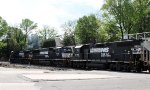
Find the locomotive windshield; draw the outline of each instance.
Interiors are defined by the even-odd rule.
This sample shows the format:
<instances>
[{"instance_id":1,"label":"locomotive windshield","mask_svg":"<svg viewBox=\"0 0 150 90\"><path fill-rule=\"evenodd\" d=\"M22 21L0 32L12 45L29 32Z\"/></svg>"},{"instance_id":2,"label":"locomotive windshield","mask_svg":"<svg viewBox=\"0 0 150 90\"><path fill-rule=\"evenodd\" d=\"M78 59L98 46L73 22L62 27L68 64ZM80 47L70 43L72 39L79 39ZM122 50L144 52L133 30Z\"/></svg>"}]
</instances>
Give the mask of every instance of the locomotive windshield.
<instances>
[{"instance_id":1,"label":"locomotive windshield","mask_svg":"<svg viewBox=\"0 0 150 90\"><path fill-rule=\"evenodd\" d=\"M76 53L80 53L80 49L78 48L76 48L74 52Z\"/></svg>"}]
</instances>

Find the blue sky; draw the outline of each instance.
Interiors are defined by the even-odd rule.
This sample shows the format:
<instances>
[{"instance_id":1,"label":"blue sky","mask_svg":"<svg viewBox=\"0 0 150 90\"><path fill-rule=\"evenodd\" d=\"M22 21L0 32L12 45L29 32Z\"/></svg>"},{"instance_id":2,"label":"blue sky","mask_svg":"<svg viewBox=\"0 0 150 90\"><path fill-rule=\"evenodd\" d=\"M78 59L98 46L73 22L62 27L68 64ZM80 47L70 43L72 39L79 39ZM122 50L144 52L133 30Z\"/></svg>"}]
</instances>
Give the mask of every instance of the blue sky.
<instances>
[{"instance_id":1,"label":"blue sky","mask_svg":"<svg viewBox=\"0 0 150 90\"><path fill-rule=\"evenodd\" d=\"M2 16L9 24L10 25L16 26L17 25L21 22L22 19L27 18L28 18L37 23L38 23L38 26L41 27L44 25L48 25L49 26L54 27L59 30L61 34L61 30L60 26L69 20L76 20L84 15L88 15L92 13L97 13L100 9L104 2L104 0L0 0L0 16Z\"/></svg>"}]
</instances>

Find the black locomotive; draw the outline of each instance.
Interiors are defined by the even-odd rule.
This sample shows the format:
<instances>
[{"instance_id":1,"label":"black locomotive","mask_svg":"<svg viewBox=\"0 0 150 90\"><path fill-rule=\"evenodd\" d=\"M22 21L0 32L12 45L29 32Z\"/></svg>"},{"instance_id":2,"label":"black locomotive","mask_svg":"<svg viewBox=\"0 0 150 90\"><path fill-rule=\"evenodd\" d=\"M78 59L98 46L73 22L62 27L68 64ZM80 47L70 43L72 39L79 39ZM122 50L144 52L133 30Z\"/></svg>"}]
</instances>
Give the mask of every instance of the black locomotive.
<instances>
[{"instance_id":1,"label":"black locomotive","mask_svg":"<svg viewBox=\"0 0 150 90\"><path fill-rule=\"evenodd\" d=\"M142 40L125 40L127 41L122 41L106 43L98 43L93 46L88 45L76 46L75 49L75 59L71 60L72 66L72 67L89 68L107 69L121 71L121 70L128 71L132 70L137 71L139 71L144 70L143 61L142 62L141 57L142 51L141 53L141 48L140 43L141 45Z\"/></svg>"},{"instance_id":2,"label":"black locomotive","mask_svg":"<svg viewBox=\"0 0 150 90\"><path fill-rule=\"evenodd\" d=\"M98 43L91 45L92 44L87 44L76 46L57 47L53 47L49 48L39 49L27 51L13 52L10 59L14 64L14 62L20 63L41 64L45 65L58 66L63 66L76 68L93 69L99 69L123 71L141 71L148 70L150 69L149 62L150 55L149 51L147 52L141 45L142 42L143 44L143 40L126 40L124 41L120 41L104 43ZM144 58L145 56L146 58L146 59Z\"/></svg>"}]
</instances>

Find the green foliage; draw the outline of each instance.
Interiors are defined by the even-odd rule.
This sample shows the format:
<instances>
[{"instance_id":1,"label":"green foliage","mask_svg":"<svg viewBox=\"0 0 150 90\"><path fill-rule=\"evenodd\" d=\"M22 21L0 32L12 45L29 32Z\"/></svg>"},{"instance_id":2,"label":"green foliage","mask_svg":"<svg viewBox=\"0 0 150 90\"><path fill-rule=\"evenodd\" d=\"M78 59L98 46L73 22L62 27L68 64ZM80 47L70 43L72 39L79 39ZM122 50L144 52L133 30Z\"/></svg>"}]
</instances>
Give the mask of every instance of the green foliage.
<instances>
[{"instance_id":1,"label":"green foliage","mask_svg":"<svg viewBox=\"0 0 150 90\"><path fill-rule=\"evenodd\" d=\"M144 18L150 11L149 12L150 5L150 1L148 0L106 0L106 3L104 4L102 9L104 12L103 16L107 18L109 17L110 21L114 19L116 22L116 26L118 26L120 33L121 31L121 36L123 40L124 33L131 34L129 33L133 33L144 32L146 30L143 25L146 25L142 23L144 22L143 16Z\"/></svg>"},{"instance_id":2,"label":"green foliage","mask_svg":"<svg viewBox=\"0 0 150 90\"><path fill-rule=\"evenodd\" d=\"M43 29L39 30L37 33L42 41L42 42L48 39L53 39L57 36L57 32L56 32L55 28L50 27L48 26L44 26Z\"/></svg>"},{"instance_id":3,"label":"green foliage","mask_svg":"<svg viewBox=\"0 0 150 90\"><path fill-rule=\"evenodd\" d=\"M22 30L16 27L9 27L9 30L7 36L9 47L11 50L17 50L15 51L20 50L22 50L25 45L24 41L25 37L25 34L23 34Z\"/></svg>"},{"instance_id":4,"label":"green foliage","mask_svg":"<svg viewBox=\"0 0 150 90\"><path fill-rule=\"evenodd\" d=\"M2 57L6 57L6 56L8 52L6 52L7 45L5 41L5 38L8 30L8 26L6 21L1 17L0 18L0 59Z\"/></svg>"},{"instance_id":5,"label":"green foliage","mask_svg":"<svg viewBox=\"0 0 150 90\"><path fill-rule=\"evenodd\" d=\"M37 28L37 23L35 23L29 19L22 19L22 23L21 21L20 27L25 33L25 37L24 41L25 47L26 49L27 43L27 38L30 31Z\"/></svg>"},{"instance_id":6,"label":"green foliage","mask_svg":"<svg viewBox=\"0 0 150 90\"><path fill-rule=\"evenodd\" d=\"M7 53L6 51L7 49L7 44L5 43L0 41L0 59L2 57L6 57Z\"/></svg>"},{"instance_id":7,"label":"green foliage","mask_svg":"<svg viewBox=\"0 0 150 90\"><path fill-rule=\"evenodd\" d=\"M122 39L123 39L124 33L125 31L126 33L124 25L125 24L124 20L125 16L124 17L124 12L126 8L125 1L127 0L107 0L105 4L103 6L102 10L106 10L105 14L109 14L107 16L110 18L115 18L115 20L119 26L120 31L122 35Z\"/></svg>"},{"instance_id":8,"label":"green foliage","mask_svg":"<svg viewBox=\"0 0 150 90\"><path fill-rule=\"evenodd\" d=\"M29 19L22 19L22 23L20 25L20 29L21 27L24 31L25 29L25 31L28 35L29 32L37 27L37 23L35 23Z\"/></svg>"},{"instance_id":9,"label":"green foliage","mask_svg":"<svg viewBox=\"0 0 150 90\"><path fill-rule=\"evenodd\" d=\"M63 41L63 45L66 46L75 45L75 37L72 35L66 35L66 33L65 33Z\"/></svg>"},{"instance_id":10,"label":"green foliage","mask_svg":"<svg viewBox=\"0 0 150 90\"><path fill-rule=\"evenodd\" d=\"M143 23L142 26L144 31L147 32L149 32L150 30L150 11L148 14L144 16L143 21L142 19Z\"/></svg>"},{"instance_id":11,"label":"green foliage","mask_svg":"<svg viewBox=\"0 0 150 90\"><path fill-rule=\"evenodd\" d=\"M7 44L1 41L0 44L0 49L4 48L4 46L5 48Z\"/></svg>"},{"instance_id":12,"label":"green foliage","mask_svg":"<svg viewBox=\"0 0 150 90\"><path fill-rule=\"evenodd\" d=\"M150 14L150 1L148 0L134 0L133 4L134 8L136 11L136 20L134 21L136 21L134 26L133 29L133 33L138 33L145 32L149 31L150 21L149 20L150 16L149 18Z\"/></svg>"},{"instance_id":13,"label":"green foliage","mask_svg":"<svg viewBox=\"0 0 150 90\"><path fill-rule=\"evenodd\" d=\"M56 46L55 39L48 39L44 41L42 46L43 48L54 47Z\"/></svg>"},{"instance_id":14,"label":"green foliage","mask_svg":"<svg viewBox=\"0 0 150 90\"><path fill-rule=\"evenodd\" d=\"M63 45L66 46L75 45L76 44L74 32L75 32L75 28L76 22L74 21L70 21L66 22L66 23L62 25L63 30L65 31L63 41Z\"/></svg>"},{"instance_id":15,"label":"green foliage","mask_svg":"<svg viewBox=\"0 0 150 90\"><path fill-rule=\"evenodd\" d=\"M116 26L116 22L113 20L103 20L103 23L102 21L100 25L102 25L100 27L102 31L103 32L106 34L104 39L106 39L103 41L108 42L106 41L111 42L115 41L120 40L121 35L119 34L121 34L119 30L118 26ZM103 34L104 33L102 33L102 34Z\"/></svg>"},{"instance_id":16,"label":"green foliage","mask_svg":"<svg viewBox=\"0 0 150 90\"><path fill-rule=\"evenodd\" d=\"M52 45L49 45L52 46L56 46L54 45L53 45L53 41L57 35L57 33L55 29L55 28L47 26L44 26L43 29L42 29L37 32L37 36L38 35L41 42L41 46L42 45L46 46L47 47L48 46L49 48L49 46L48 44L47 46L44 44L46 43L50 43L48 42L52 43Z\"/></svg>"},{"instance_id":17,"label":"green foliage","mask_svg":"<svg viewBox=\"0 0 150 90\"><path fill-rule=\"evenodd\" d=\"M7 23L1 16L0 18L0 38L7 33L8 27Z\"/></svg>"},{"instance_id":18,"label":"green foliage","mask_svg":"<svg viewBox=\"0 0 150 90\"><path fill-rule=\"evenodd\" d=\"M90 43L98 37L98 30L99 26L97 18L96 19L95 15L91 15L89 16L84 16L77 21L77 24L75 30L75 35L80 41L80 43L85 44L86 43Z\"/></svg>"}]
</instances>

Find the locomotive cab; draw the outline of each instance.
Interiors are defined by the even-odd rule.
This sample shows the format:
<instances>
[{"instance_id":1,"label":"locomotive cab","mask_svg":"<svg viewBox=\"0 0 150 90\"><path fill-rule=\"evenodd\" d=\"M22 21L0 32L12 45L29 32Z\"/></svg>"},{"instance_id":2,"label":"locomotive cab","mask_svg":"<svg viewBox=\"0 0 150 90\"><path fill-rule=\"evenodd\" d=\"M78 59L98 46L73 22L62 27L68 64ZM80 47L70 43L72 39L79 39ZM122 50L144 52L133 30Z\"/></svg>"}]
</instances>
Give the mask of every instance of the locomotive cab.
<instances>
[{"instance_id":1,"label":"locomotive cab","mask_svg":"<svg viewBox=\"0 0 150 90\"><path fill-rule=\"evenodd\" d=\"M75 53L74 58L77 59L82 59L87 60L89 57L89 45L87 44L83 45L79 45L75 47L74 55Z\"/></svg>"},{"instance_id":2,"label":"locomotive cab","mask_svg":"<svg viewBox=\"0 0 150 90\"><path fill-rule=\"evenodd\" d=\"M62 59L62 53L61 55L62 51L62 47L56 47L55 50L56 55L56 59Z\"/></svg>"},{"instance_id":3,"label":"locomotive cab","mask_svg":"<svg viewBox=\"0 0 150 90\"><path fill-rule=\"evenodd\" d=\"M67 47L63 47L61 51L62 51L62 58L65 59L71 59L73 57L74 51L74 46L65 46Z\"/></svg>"}]
</instances>

